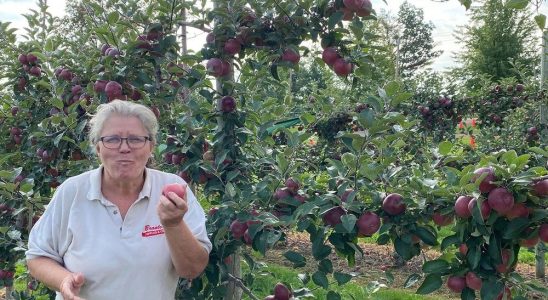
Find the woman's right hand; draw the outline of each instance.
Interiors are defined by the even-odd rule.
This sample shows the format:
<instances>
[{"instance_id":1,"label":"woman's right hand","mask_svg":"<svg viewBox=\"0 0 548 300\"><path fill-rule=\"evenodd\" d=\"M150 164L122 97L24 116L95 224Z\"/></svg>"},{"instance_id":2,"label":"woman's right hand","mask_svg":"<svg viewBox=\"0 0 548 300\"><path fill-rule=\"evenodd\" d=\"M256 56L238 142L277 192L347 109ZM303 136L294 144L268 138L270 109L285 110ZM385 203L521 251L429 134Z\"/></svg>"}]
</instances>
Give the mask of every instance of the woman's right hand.
<instances>
[{"instance_id":1,"label":"woman's right hand","mask_svg":"<svg viewBox=\"0 0 548 300\"><path fill-rule=\"evenodd\" d=\"M82 273L72 273L64 278L60 286L60 292L62 295L64 300L85 300L79 297L80 289L83 285L85 281L85 279Z\"/></svg>"}]
</instances>

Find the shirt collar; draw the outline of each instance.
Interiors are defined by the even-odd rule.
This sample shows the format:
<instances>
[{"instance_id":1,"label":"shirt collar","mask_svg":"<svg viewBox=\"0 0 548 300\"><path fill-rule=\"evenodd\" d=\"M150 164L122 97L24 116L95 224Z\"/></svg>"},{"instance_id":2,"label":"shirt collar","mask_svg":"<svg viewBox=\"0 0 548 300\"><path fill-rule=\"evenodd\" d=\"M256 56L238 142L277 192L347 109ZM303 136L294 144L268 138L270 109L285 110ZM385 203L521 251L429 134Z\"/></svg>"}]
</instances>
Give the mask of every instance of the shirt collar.
<instances>
[{"instance_id":1,"label":"shirt collar","mask_svg":"<svg viewBox=\"0 0 548 300\"><path fill-rule=\"evenodd\" d=\"M103 165L100 166L100 167L91 171L90 178L90 188L87 195L88 200L100 200L103 198L101 190L101 180ZM151 174L147 168L145 168L145 181L142 189L139 194L137 201L138 201L144 198L151 198L152 187L151 178Z\"/></svg>"}]
</instances>

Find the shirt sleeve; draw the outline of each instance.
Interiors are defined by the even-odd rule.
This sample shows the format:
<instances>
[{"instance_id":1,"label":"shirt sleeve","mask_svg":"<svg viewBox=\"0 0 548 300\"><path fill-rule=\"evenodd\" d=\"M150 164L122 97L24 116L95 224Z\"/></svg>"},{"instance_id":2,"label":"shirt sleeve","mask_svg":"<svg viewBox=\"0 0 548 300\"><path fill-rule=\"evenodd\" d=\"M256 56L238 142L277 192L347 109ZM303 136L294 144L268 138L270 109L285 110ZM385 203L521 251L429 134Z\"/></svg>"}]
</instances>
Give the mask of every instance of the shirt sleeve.
<instances>
[{"instance_id":1,"label":"shirt sleeve","mask_svg":"<svg viewBox=\"0 0 548 300\"><path fill-rule=\"evenodd\" d=\"M67 182L64 182L55 192L44 213L30 231L28 245L28 249L25 254L27 259L31 259L41 257L48 257L62 264L64 255L67 250L70 243L70 237L67 229L70 209L70 202L63 198L67 196Z\"/></svg>"},{"instance_id":2,"label":"shirt sleeve","mask_svg":"<svg viewBox=\"0 0 548 300\"><path fill-rule=\"evenodd\" d=\"M193 234L208 252L211 252L212 244L208 237L207 230L205 224L206 222L205 213L203 209L197 200L191 189L187 185L187 192L188 210L184 217L185 222Z\"/></svg>"}]
</instances>

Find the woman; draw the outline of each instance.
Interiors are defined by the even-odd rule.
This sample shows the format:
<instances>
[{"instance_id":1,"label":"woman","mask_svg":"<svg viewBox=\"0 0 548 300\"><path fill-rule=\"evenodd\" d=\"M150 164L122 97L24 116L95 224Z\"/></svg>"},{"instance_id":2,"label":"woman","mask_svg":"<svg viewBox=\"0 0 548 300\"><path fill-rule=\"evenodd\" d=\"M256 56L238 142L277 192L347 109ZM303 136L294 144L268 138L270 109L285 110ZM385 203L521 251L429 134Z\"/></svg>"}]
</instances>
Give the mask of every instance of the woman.
<instances>
[{"instance_id":1,"label":"woman","mask_svg":"<svg viewBox=\"0 0 548 300\"><path fill-rule=\"evenodd\" d=\"M116 100L99 106L97 114L91 119L89 136L101 163L101 167L68 179L57 189L44 214L32 229L29 239L29 248L26 253L28 268L32 276L57 292L57 299L173 299L179 277L194 278L201 274L207 264L211 244L207 236L204 211L184 181L175 175L147 168L146 164L153 152L158 126L154 113L145 106L125 101ZM172 192L162 196L162 187L173 182L183 184L187 194L182 198Z\"/></svg>"}]
</instances>

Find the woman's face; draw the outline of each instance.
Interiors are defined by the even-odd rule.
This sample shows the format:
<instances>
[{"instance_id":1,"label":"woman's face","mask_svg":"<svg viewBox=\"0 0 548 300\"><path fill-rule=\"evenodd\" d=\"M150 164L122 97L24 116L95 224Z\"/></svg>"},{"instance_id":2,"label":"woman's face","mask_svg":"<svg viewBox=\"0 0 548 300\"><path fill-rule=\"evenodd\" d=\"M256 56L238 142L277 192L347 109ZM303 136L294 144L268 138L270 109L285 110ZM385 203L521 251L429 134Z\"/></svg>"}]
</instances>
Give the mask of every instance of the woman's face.
<instances>
[{"instance_id":1,"label":"woman's face","mask_svg":"<svg viewBox=\"0 0 548 300\"><path fill-rule=\"evenodd\" d=\"M100 138L104 139L96 144L96 151L104 167L105 175L111 179L124 181L142 179L144 169L151 154L154 146L153 142L148 140L143 144L138 141L144 137L150 136L142 123L137 117L126 117L118 115L113 115L104 122ZM121 145L117 146L117 137L122 138Z\"/></svg>"}]
</instances>

